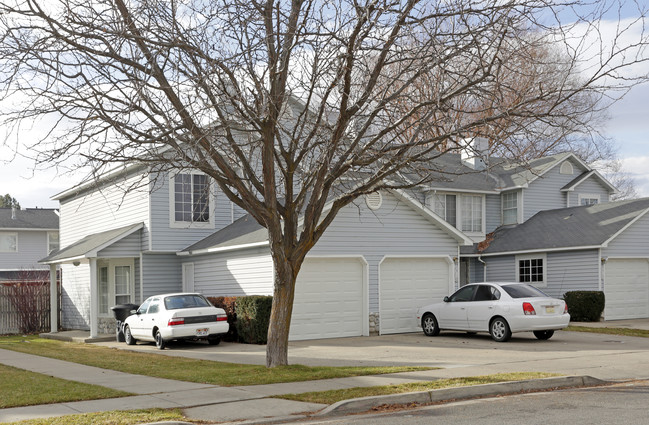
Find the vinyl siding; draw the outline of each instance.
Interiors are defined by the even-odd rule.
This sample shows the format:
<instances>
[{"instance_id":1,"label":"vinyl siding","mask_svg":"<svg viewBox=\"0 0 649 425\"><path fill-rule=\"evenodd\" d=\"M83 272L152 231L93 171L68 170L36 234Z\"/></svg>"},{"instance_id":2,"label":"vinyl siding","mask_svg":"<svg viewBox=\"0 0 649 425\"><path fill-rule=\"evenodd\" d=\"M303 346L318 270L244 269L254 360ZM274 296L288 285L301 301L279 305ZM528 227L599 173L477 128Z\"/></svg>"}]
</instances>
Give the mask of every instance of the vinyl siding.
<instances>
[{"instance_id":1,"label":"vinyl siding","mask_svg":"<svg viewBox=\"0 0 649 425\"><path fill-rule=\"evenodd\" d=\"M538 212L551 209L564 208L567 206L567 195L559 190L576 178L586 170L576 163L571 161L574 171L573 175L560 174L561 165L558 164L542 176L532 182L527 189L524 189L524 212L523 217L525 221Z\"/></svg>"},{"instance_id":2,"label":"vinyl siding","mask_svg":"<svg viewBox=\"0 0 649 425\"><path fill-rule=\"evenodd\" d=\"M492 232L498 227L502 224L502 212L501 199L500 195L486 195L486 201L485 199L486 207L486 233ZM519 197L519 208L520 206L520 195Z\"/></svg>"},{"instance_id":3,"label":"vinyl siding","mask_svg":"<svg viewBox=\"0 0 649 425\"><path fill-rule=\"evenodd\" d=\"M592 176L577 186L574 192L568 192L569 203L568 207L576 206L580 206L579 195L599 195L600 199L600 203L604 203L609 202L609 194L606 188L601 184L597 178Z\"/></svg>"},{"instance_id":4,"label":"vinyl siding","mask_svg":"<svg viewBox=\"0 0 649 425\"><path fill-rule=\"evenodd\" d=\"M82 264L78 266L63 264L61 267L63 279L62 288L62 327L65 329L78 329L89 330L90 306L90 286L89 282L90 268L88 264Z\"/></svg>"},{"instance_id":5,"label":"vinyl siding","mask_svg":"<svg viewBox=\"0 0 649 425\"><path fill-rule=\"evenodd\" d=\"M502 282L511 282L516 280L516 273L514 267L515 261L513 256L503 256L501 257L483 257L483 259L486 263L487 273L486 272L487 281Z\"/></svg>"},{"instance_id":6,"label":"vinyl siding","mask_svg":"<svg viewBox=\"0 0 649 425\"><path fill-rule=\"evenodd\" d=\"M148 249L148 223L149 212L148 191L146 187L125 191L132 185L141 185L146 183L141 181L141 175L135 175L119 182L75 197L61 200L60 217L60 235L61 247L65 247L89 235L142 222L145 223L141 243L143 250Z\"/></svg>"},{"instance_id":7,"label":"vinyl siding","mask_svg":"<svg viewBox=\"0 0 649 425\"><path fill-rule=\"evenodd\" d=\"M383 200L381 208L372 212L366 205L364 198L358 199L355 203L342 209L322 237L310 252L311 256L333 256L362 255L368 263L369 271L369 304L370 312L379 311L378 280L379 263L386 256L448 256L453 257L458 255L458 243L440 228L390 194L382 191Z\"/></svg>"},{"instance_id":8,"label":"vinyl siding","mask_svg":"<svg viewBox=\"0 0 649 425\"><path fill-rule=\"evenodd\" d=\"M472 258L470 262L469 269L469 283L483 282L485 280L484 271L484 265L476 258Z\"/></svg>"},{"instance_id":9,"label":"vinyl siding","mask_svg":"<svg viewBox=\"0 0 649 425\"><path fill-rule=\"evenodd\" d=\"M576 251L547 254L546 278L547 286L541 289L550 296L562 298L564 293L569 291L584 290L598 290L599 280L599 255L598 250L588 250L586 251Z\"/></svg>"},{"instance_id":10,"label":"vinyl siding","mask_svg":"<svg viewBox=\"0 0 649 425\"><path fill-rule=\"evenodd\" d=\"M150 194L151 212L152 251L179 251L232 223L233 210L231 201L219 190L215 188L215 196L211 199L214 203L214 227L208 228L172 228L170 222L170 210L169 177L165 175L157 178ZM243 215L240 209L234 208L235 219Z\"/></svg>"},{"instance_id":11,"label":"vinyl siding","mask_svg":"<svg viewBox=\"0 0 649 425\"><path fill-rule=\"evenodd\" d=\"M17 252L0 252L0 270L18 270L41 269L50 269L47 265L38 264L38 260L42 259L48 255L48 248L47 231L24 231L0 230L0 233L12 233L17 235Z\"/></svg>"},{"instance_id":12,"label":"vinyl siding","mask_svg":"<svg viewBox=\"0 0 649 425\"><path fill-rule=\"evenodd\" d=\"M610 242L609 246L603 250L602 255L612 258L645 258L649 257L649 238L646 236L649 235L649 214L646 214Z\"/></svg>"},{"instance_id":13,"label":"vinyl siding","mask_svg":"<svg viewBox=\"0 0 649 425\"><path fill-rule=\"evenodd\" d=\"M104 249L98 252L98 258L116 258L135 257L139 257L141 248L141 242L140 231L137 231Z\"/></svg>"},{"instance_id":14,"label":"vinyl siding","mask_svg":"<svg viewBox=\"0 0 649 425\"><path fill-rule=\"evenodd\" d=\"M153 295L165 293L182 292L182 271L179 257L174 254L168 254L164 255L156 254L143 254L142 257L142 298L143 300Z\"/></svg>"},{"instance_id":15,"label":"vinyl siding","mask_svg":"<svg viewBox=\"0 0 649 425\"><path fill-rule=\"evenodd\" d=\"M183 261L183 263L194 263L194 290L208 296L233 296L256 295L273 295L273 266L271 257L267 248L263 247L243 250L230 253L214 254L195 256Z\"/></svg>"}]
</instances>

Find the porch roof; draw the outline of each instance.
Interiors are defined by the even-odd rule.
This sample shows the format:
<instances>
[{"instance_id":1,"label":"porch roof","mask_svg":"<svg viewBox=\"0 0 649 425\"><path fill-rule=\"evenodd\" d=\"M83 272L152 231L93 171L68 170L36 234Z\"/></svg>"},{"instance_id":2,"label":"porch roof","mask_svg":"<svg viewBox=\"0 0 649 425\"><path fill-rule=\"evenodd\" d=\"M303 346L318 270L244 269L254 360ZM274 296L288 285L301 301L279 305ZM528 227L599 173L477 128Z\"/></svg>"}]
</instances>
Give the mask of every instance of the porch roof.
<instances>
[{"instance_id":1,"label":"porch roof","mask_svg":"<svg viewBox=\"0 0 649 425\"><path fill-rule=\"evenodd\" d=\"M56 264L70 262L81 259L97 257L97 252L115 243L137 231L143 228L144 223L138 223L123 227L89 235L70 245L54 252L39 261L39 263L48 264Z\"/></svg>"}]
</instances>

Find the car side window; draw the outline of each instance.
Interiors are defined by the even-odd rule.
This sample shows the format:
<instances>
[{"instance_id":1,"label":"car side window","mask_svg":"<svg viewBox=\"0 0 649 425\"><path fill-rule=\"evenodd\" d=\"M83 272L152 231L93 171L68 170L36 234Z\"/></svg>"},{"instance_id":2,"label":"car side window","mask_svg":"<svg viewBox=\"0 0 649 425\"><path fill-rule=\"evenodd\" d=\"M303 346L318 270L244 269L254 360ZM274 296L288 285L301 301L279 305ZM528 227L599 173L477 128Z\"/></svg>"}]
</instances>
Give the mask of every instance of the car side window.
<instances>
[{"instance_id":1,"label":"car side window","mask_svg":"<svg viewBox=\"0 0 649 425\"><path fill-rule=\"evenodd\" d=\"M159 311L159 305L157 302L151 304L148 309L148 314L152 314L160 312Z\"/></svg>"},{"instance_id":2,"label":"car side window","mask_svg":"<svg viewBox=\"0 0 649 425\"><path fill-rule=\"evenodd\" d=\"M491 299L494 300L499 300L501 296L501 295L500 291L496 288L494 287L490 287L490 289L492 297Z\"/></svg>"},{"instance_id":3,"label":"car side window","mask_svg":"<svg viewBox=\"0 0 649 425\"><path fill-rule=\"evenodd\" d=\"M148 299L138 308L137 313L140 314L146 314L148 307L151 301Z\"/></svg>"},{"instance_id":4,"label":"car side window","mask_svg":"<svg viewBox=\"0 0 649 425\"><path fill-rule=\"evenodd\" d=\"M460 289L449 298L449 302L461 302L472 301L474 292L477 286L466 286Z\"/></svg>"},{"instance_id":5,"label":"car side window","mask_svg":"<svg viewBox=\"0 0 649 425\"><path fill-rule=\"evenodd\" d=\"M475 294L474 301L490 301L494 299L493 294L491 290L493 287L486 285L479 285L477 289Z\"/></svg>"}]
</instances>

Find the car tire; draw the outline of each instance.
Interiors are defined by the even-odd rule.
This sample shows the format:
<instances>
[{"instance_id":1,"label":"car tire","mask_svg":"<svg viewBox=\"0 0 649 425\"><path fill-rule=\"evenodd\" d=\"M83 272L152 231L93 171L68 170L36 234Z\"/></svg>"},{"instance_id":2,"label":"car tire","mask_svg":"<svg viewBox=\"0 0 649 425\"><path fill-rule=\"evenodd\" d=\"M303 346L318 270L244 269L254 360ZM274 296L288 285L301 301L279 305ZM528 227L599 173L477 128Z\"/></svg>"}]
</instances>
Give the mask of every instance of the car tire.
<instances>
[{"instance_id":1,"label":"car tire","mask_svg":"<svg viewBox=\"0 0 649 425\"><path fill-rule=\"evenodd\" d=\"M132 335L130 329L128 325L125 325L124 330L124 338L127 345L135 345L137 341Z\"/></svg>"},{"instance_id":2,"label":"car tire","mask_svg":"<svg viewBox=\"0 0 649 425\"><path fill-rule=\"evenodd\" d=\"M551 338L554 334L554 330L545 330L543 331L533 331L533 333L537 339L542 340L547 340Z\"/></svg>"},{"instance_id":3,"label":"car tire","mask_svg":"<svg viewBox=\"0 0 649 425\"><path fill-rule=\"evenodd\" d=\"M166 347L166 343L162 337L162 336L159 330L157 332L156 330L155 339L156 347L160 350L164 350Z\"/></svg>"},{"instance_id":4,"label":"car tire","mask_svg":"<svg viewBox=\"0 0 649 425\"><path fill-rule=\"evenodd\" d=\"M213 338L208 338L208 344L211 345L216 346L214 345L219 345L221 341L221 338L219 337L211 337Z\"/></svg>"},{"instance_id":5,"label":"car tire","mask_svg":"<svg viewBox=\"0 0 649 425\"><path fill-rule=\"evenodd\" d=\"M507 322L504 318L500 317L495 317L491 322L489 328L492 339L497 342L504 342L508 341L511 337L512 333L510 328Z\"/></svg>"},{"instance_id":6,"label":"car tire","mask_svg":"<svg viewBox=\"0 0 649 425\"><path fill-rule=\"evenodd\" d=\"M440 331L437 320L433 314L428 313L423 316L422 321L422 328L426 336L435 336L439 335Z\"/></svg>"}]
</instances>

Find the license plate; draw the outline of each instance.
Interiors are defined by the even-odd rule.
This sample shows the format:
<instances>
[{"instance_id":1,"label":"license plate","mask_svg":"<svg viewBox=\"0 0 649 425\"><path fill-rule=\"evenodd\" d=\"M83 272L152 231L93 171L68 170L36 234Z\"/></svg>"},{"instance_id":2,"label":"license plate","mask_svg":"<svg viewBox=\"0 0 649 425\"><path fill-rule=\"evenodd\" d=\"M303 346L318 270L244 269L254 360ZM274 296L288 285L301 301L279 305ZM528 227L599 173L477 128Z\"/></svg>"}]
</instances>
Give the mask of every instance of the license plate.
<instances>
[{"instance_id":1,"label":"license plate","mask_svg":"<svg viewBox=\"0 0 649 425\"><path fill-rule=\"evenodd\" d=\"M205 328L201 329L197 329L196 332L196 336L206 336L209 334L209 330L208 328Z\"/></svg>"},{"instance_id":2,"label":"license plate","mask_svg":"<svg viewBox=\"0 0 649 425\"><path fill-rule=\"evenodd\" d=\"M555 308L552 306L548 306L550 307L546 307L546 313L549 314L554 314L555 312Z\"/></svg>"}]
</instances>

